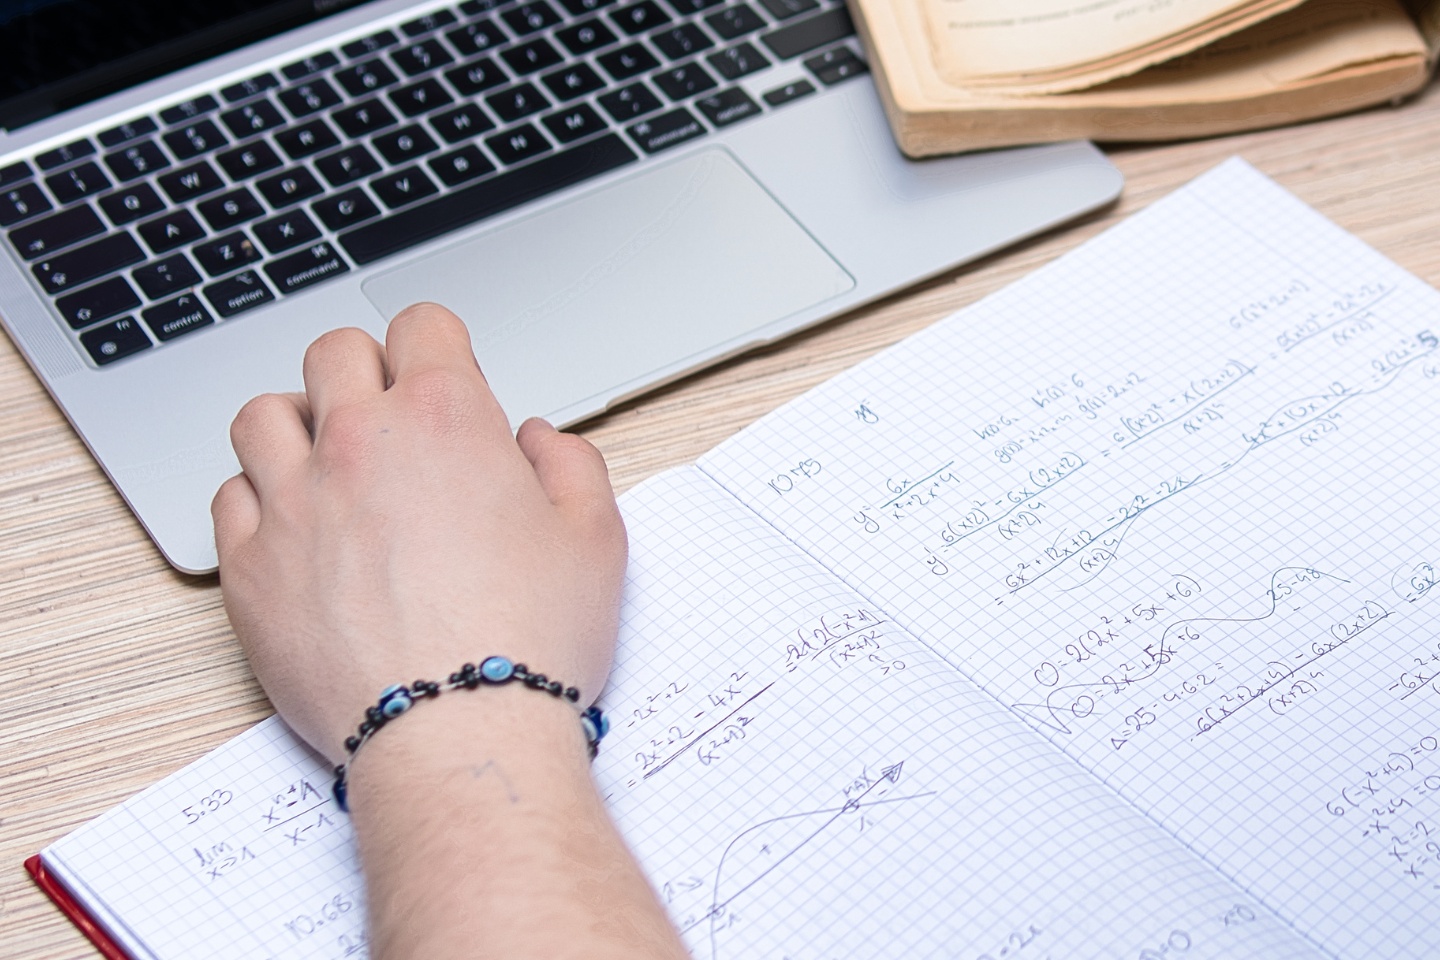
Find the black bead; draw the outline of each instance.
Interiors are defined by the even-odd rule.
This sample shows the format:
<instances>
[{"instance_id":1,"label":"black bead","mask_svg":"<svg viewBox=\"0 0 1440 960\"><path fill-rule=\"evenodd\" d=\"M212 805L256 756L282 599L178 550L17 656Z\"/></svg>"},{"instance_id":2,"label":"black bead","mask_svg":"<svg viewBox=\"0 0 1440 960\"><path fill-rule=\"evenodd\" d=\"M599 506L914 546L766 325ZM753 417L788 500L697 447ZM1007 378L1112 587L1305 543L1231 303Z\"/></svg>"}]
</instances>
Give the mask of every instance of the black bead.
<instances>
[{"instance_id":1,"label":"black bead","mask_svg":"<svg viewBox=\"0 0 1440 960\"><path fill-rule=\"evenodd\" d=\"M378 722L383 715L377 705L366 708L365 717L372 722Z\"/></svg>"},{"instance_id":2,"label":"black bead","mask_svg":"<svg viewBox=\"0 0 1440 960\"><path fill-rule=\"evenodd\" d=\"M564 695L565 699L573 703L577 703L580 697L580 691L576 688L570 687L565 690Z\"/></svg>"},{"instance_id":3,"label":"black bead","mask_svg":"<svg viewBox=\"0 0 1440 960\"><path fill-rule=\"evenodd\" d=\"M513 667L513 676L518 679L523 680L528 674L528 669L526 665L522 664L515 664Z\"/></svg>"},{"instance_id":4,"label":"black bead","mask_svg":"<svg viewBox=\"0 0 1440 960\"><path fill-rule=\"evenodd\" d=\"M453 685L459 684L462 680L462 675L458 672L452 672L448 678L448 682Z\"/></svg>"},{"instance_id":5,"label":"black bead","mask_svg":"<svg viewBox=\"0 0 1440 960\"><path fill-rule=\"evenodd\" d=\"M353 753L358 747L360 743L360 739L355 736L349 736L345 741L345 747L348 752Z\"/></svg>"},{"instance_id":6,"label":"black bead","mask_svg":"<svg viewBox=\"0 0 1440 960\"><path fill-rule=\"evenodd\" d=\"M548 684L547 689L552 696L559 697L563 694L564 686L561 682L551 680Z\"/></svg>"},{"instance_id":7,"label":"black bead","mask_svg":"<svg viewBox=\"0 0 1440 960\"><path fill-rule=\"evenodd\" d=\"M366 736L375 730L376 726L368 719L366 721L362 722L359 728L359 733L361 737Z\"/></svg>"}]
</instances>

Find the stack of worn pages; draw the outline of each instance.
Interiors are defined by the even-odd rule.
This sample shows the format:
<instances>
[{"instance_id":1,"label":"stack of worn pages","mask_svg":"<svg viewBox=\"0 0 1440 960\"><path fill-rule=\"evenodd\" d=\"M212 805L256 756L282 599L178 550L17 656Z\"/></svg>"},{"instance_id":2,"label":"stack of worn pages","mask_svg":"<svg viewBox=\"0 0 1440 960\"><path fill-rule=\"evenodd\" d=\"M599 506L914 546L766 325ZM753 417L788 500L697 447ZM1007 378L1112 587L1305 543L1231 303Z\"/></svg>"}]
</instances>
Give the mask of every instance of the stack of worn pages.
<instances>
[{"instance_id":1,"label":"stack of worn pages","mask_svg":"<svg viewBox=\"0 0 1440 960\"><path fill-rule=\"evenodd\" d=\"M1179 139L1273 126L1330 115L1402 98L1419 90L1429 77L1440 38L1440 0L851 0L898 143L907 154L919 156L1079 137L1111 141Z\"/></svg>"}]
</instances>

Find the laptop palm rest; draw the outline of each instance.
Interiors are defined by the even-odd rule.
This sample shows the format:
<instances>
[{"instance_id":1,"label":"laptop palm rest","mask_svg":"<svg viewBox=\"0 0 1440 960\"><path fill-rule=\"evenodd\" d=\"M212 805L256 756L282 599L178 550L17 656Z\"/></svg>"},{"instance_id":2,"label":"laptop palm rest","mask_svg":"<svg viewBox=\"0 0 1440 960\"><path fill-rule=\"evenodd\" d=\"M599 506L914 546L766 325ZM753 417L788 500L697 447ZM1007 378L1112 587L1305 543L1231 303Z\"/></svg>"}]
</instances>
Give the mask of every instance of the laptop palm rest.
<instances>
[{"instance_id":1,"label":"laptop palm rest","mask_svg":"<svg viewBox=\"0 0 1440 960\"><path fill-rule=\"evenodd\" d=\"M480 363L513 424L597 398L590 409L598 410L633 384L653 383L657 373L683 370L749 333L851 289L855 280L724 150L717 147L653 169L370 278L362 289L387 319L411 303L426 300L444 304L467 322Z\"/></svg>"}]
</instances>

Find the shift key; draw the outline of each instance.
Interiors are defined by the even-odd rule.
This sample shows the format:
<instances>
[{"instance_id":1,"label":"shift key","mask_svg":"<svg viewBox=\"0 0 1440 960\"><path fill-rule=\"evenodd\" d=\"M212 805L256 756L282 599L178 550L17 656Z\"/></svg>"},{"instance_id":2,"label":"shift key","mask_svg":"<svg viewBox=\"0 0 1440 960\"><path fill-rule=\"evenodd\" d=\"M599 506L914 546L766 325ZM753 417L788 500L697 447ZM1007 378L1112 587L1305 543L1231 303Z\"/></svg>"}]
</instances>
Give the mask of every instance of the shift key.
<instances>
[{"instance_id":1,"label":"shift key","mask_svg":"<svg viewBox=\"0 0 1440 960\"><path fill-rule=\"evenodd\" d=\"M144 260L145 254L129 233L120 233L48 259L35 265L32 270L44 288L51 294L57 294L77 287L87 282Z\"/></svg>"},{"instance_id":2,"label":"shift key","mask_svg":"<svg viewBox=\"0 0 1440 960\"><path fill-rule=\"evenodd\" d=\"M321 242L310 246L301 252L284 257L267 264L264 269L274 284L284 293L291 293L313 284L347 272L349 267L329 243Z\"/></svg>"}]
</instances>

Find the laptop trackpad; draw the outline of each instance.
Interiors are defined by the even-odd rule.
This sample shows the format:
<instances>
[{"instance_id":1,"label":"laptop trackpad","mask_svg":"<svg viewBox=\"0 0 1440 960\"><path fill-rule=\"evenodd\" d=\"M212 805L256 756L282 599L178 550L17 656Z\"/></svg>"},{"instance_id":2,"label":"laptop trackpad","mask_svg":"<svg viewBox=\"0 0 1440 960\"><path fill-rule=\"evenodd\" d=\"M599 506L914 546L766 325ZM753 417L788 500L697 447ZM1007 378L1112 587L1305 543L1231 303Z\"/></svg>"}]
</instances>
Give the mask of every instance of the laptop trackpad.
<instances>
[{"instance_id":1,"label":"laptop trackpad","mask_svg":"<svg viewBox=\"0 0 1440 960\"><path fill-rule=\"evenodd\" d=\"M583 402L595 411L616 396L703 362L719 348L789 315L849 290L855 282L725 150L714 148L665 165L367 280L362 289L386 318L416 300L443 303L467 322L482 367L513 424L531 415L553 415Z\"/></svg>"}]
</instances>

